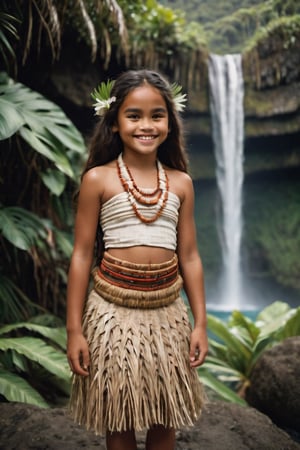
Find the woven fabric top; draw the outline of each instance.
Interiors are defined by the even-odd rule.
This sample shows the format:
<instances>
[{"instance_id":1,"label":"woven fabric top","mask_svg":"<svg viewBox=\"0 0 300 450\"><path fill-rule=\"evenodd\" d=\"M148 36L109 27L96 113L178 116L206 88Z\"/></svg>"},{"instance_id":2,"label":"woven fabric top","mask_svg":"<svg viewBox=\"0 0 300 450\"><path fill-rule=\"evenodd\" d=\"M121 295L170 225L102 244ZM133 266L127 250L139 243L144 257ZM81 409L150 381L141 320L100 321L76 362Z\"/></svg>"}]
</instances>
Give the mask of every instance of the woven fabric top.
<instances>
[{"instance_id":1,"label":"woven fabric top","mask_svg":"<svg viewBox=\"0 0 300 450\"><path fill-rule=\"evenodd\" d=\"M105 249L112 248L123 248L141 245L166 248L175 251L177 244L177 234L178 212L180 205L180 199L176 194L169 192L168 199L160 217L153 223L142 223L135 214L129 201L127 192L123 192L114 196L103 204L100 213L100 222L103 232L103 238ZM140 212L146 217L151 217L155 211L155 205L151 206L139 205Z\"/></svg>"}]
</instances>

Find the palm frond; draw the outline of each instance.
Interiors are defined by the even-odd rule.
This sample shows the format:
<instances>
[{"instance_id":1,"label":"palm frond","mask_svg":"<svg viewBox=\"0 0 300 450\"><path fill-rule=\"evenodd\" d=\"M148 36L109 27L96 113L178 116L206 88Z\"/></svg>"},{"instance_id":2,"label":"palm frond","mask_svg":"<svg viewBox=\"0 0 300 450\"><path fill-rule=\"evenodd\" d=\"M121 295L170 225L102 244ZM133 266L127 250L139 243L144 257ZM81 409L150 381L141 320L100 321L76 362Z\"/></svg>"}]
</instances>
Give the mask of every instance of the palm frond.
<instances>
[{"instance_id":1,"label":"palm frond","mask_svg":"<svg viewBox=\"0 0 300 450\"><path fill-rule=\"evenodd\" d=\"M11 331L21 330L21 329L30 331L38 334L42 336L52 342L58 345L62 350L66 351L66 332L65 327L52 327L41 325L35 323L29 322L19 322L19 323L7 325L0 327L0 336L6 334L13 332Z\"/></svg>"},{"instance_id":2,"label":"palm frond","mask_svg":"<svg viewBox=\"0 0 300 450\"><path fill-rule=\"evenodd\" d=\"M32 246L39 244L39 239L43 238L45 239L47 235L47 231L44 222L37 215L19 207L2 207L0 210L0 231L4 237L16 247L22 250L29 251Z\"/></svg>"},{"instance_id":3,"label":"palm frond","mask_svg":"<svg viewBox=\"0 0 300 450\"><path fill-rule=\"evenodd\" d=\"M0 368L0 394L4 397L9 401L27 403L39 406L39 407L48 408L49 406L43 398L25 379L21 377L16 374L6 371Z\"/></svg>"},{"instance_id":4,"label":"palm frond","mask_svg":"<svg viewBox=\"0 0 300 450\"><path fill-rule=\"evenodd\" d=\"M57 350L52 346L45 343L42 339L31 337L23 337L11 338L0 338L0 350L4 351L12 350L39 364L51 373L66 381L70 381L70 371L65 354L61 351Z\"/></svg>"},{"instance_id":5,"label":"palm frond","mask_svg":"<svg viewBox=\"0 0 300 450\"><path fill-rule=\"evenodd\" d=\"M19 22L18 19L10 14L5 13L7 12L0 11L0 52L7 68L9 64L7 54L11 56L15 61L15 52L13 47L11 43L11 39L17 40L18 36L17 29L15 25Z\"/></svg>"}]
</instances>

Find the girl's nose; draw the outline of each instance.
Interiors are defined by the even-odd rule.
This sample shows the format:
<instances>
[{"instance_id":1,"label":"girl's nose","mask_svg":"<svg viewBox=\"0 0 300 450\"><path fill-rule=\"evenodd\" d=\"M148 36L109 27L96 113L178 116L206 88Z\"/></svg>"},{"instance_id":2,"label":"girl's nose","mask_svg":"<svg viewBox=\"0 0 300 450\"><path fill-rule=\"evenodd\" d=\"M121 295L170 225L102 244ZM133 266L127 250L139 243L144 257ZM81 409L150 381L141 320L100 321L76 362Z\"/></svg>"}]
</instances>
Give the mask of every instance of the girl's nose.
<instances>
[{"instance_id":1,"label":"girl's nose","mask_svg":"<svg viewBox=\"0 0 300 450\"><path fill-rule=\"evenodd\" d=\"M145 118L141 120L140 125L140 129L143 130L151 130L153 129L153 125L151 120L146 118Z\"/></svg>"}]
</instances>

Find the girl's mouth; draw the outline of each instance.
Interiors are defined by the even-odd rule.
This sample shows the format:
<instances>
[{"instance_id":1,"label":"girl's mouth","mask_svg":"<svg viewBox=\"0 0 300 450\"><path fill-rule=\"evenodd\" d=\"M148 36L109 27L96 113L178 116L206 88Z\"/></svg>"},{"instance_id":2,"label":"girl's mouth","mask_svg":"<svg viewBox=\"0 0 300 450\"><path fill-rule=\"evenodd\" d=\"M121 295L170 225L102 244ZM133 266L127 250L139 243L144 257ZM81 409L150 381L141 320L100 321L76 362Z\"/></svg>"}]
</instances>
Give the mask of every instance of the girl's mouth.
<instances>
[{"instance_id":1,"label":"girl's mouth","mask_svg":"<svg viewBox=\"0 0 300 450\"><path fill-rule=\"evenodd\" d=\"M141 140L148 141L152 140L156 138L156 136L152 135L142 135L140 136L134 136L138 139Z\"/></svg>"}]
</instances>

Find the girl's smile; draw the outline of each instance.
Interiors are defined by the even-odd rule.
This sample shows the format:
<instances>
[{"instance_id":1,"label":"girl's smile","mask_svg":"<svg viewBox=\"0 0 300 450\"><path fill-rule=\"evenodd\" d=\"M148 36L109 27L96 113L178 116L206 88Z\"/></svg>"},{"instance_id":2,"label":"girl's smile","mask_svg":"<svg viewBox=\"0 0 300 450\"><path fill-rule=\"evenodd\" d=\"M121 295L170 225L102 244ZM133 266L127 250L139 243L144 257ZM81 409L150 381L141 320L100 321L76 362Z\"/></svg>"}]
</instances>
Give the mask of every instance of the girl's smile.
<instances>
[{"instance_id":1,"label":"girl's smile","mask_svg":"<svg viewBox=\"0 0 300 450\"><path fill-rule=\"evenodd\" d=\"M128 151L141 152L157 151L157 148L164 142L168 135L168 113L165 101L159 91L155 88L146 84L132 90L126 97L118 112L117 124L113 128L113 132L119 132L120 137L124 145L124 152Z\"/></svg>"}]
</instances>

